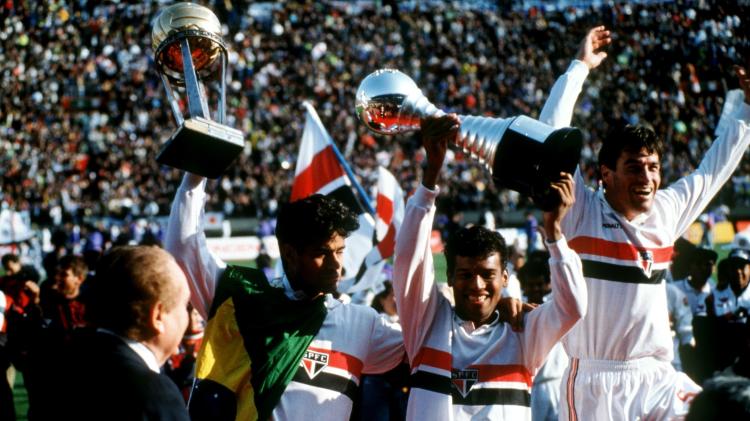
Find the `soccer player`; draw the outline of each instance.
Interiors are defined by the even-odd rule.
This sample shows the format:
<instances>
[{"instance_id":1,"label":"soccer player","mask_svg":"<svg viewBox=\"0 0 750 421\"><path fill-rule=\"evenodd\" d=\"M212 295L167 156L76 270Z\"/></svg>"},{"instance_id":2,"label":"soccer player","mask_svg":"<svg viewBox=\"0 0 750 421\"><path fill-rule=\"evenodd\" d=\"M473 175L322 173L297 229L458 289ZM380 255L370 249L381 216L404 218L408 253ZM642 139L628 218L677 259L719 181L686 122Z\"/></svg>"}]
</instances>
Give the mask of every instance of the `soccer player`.
<instances>
[{"instance_id":1,"label":"soccer player","mask_svg":"<svg viewBox=\"0 0 750 421\"><path fill-rule=\"evenodd\" d=\"M208 322L196 364L197 383L190 399L190 413L193 420L299 420L319 416L323 419L342 420L349 418L362 373L378 374L391 370L403 360L404 352L400 327L379 316L372 308L340 301L332 295L341 276L344 239L359 226L356 216L337 200L316 195L284 205L278 216L276 234L279 243L285 276L268 280L262 270L227 265L208 251L202 226L206 179L186 173L172 207L165 244L188 276L194 306Z\"/></svg>"},{"instance_id":2,"label":"soccer player","mask_svg":"<svg viewBox=\"0 0 750 421\"><path fill-rule=\"evenodd\" d=\"M435 200L439 192L438 179L445 156L448 140L456 135L459 121L454 113L443 117L424 119L422 127L423 143L427 152L427 166L421 185L407 203L405 218L397 237L393 281L406 349L412 372L412 385L407 412L407 420L445 420L476 419L510 420L531 419L530 392L533 376L555 344L584 314L586 306L586 290L579 259L568 247L559 224L573 202L573 177L565 173L551 186L562 197L559 207L543 214L552 274L553 300L526 314L524 331L515 333L507 323L500 322L496 309L507 277L508 248L501 234L480 226L460 229L449 238L446 249L448 283L453 287L455 310L438 290L435 280L430 241L435 211Z\"/></svg>"},{"instance_id":3,"label":"soccer player","mask_svg":"<svg viewBox=\"0 0 750 421\"><path fill-rule=\"evenodd\" d=\"M612 133L604 140L598 156L602 187L597 192L586 188L580 169L576 171L575 204L562 222L562 230L572 247L581 257L589 294L587 315L565 337L564 343L571 360L562 392L565 405L561 408L560 419L667 419L686 415L691 397L701 389L684 374L675 372L670 363L673 355L663 278L669 265L673 244L699 215L736 168L750 143L750 78L745 68L737 67L736 71L745 99L726 129L714 142L695 171L664 189L660 189L663 142L657 134L644 126L628 126ZM605 44L597 40L609 33L602 26L591 30L582 44L577 58L557 81L539 119L558 128L569 124L575 102L588 72L607 55L599 49Z\"/></svg>"}]
</instances>

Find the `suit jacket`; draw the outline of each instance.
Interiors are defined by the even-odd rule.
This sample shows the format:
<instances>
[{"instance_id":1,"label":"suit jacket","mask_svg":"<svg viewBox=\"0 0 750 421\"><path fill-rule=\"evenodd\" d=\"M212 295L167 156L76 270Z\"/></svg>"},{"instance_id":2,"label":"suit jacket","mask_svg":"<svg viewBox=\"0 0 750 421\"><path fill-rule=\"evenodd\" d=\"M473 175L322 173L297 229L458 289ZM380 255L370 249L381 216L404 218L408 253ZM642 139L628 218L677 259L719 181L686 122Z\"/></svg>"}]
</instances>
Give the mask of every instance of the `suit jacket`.
<instances>
[{"instance_id":1,"label":"suit jacket","mask_svg":"<svg viewBox=\"0 0 750 421\"><path fill-rule=\"evenodd\" d=\"M65 359L57 383L60 399L59 411L55 410L55 419L100 420L189 420L186 405L176 385L165 375L152 371L140 357L120 338L107 333L86 330L76 334L65 354Z\"/></svg>"}]
</instances>

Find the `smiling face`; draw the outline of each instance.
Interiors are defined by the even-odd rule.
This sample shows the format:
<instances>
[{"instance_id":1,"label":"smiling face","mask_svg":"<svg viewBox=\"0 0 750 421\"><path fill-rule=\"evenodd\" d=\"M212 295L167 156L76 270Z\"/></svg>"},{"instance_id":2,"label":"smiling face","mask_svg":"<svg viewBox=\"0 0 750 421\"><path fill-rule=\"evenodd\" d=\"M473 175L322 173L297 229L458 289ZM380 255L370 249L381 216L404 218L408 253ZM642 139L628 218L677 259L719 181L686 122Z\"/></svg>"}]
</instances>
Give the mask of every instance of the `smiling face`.
<instances>
[{"instance_id":1,"label":"smiling face","mask_svg":"<svg viewBox=\"0 0 750 421\"><path fill-rule=\"evenodd\" d=\"M457 255L455 259L455 266L453 275L449 280L449 284L453 289L456 313L461 319L474 322L476 326L490 322L500 299L503 286L508 276L507 272L502 266L500 253L494 252L488 256L472 257Z\"/></svg>"},{"instance_id":2,"label":"smiling face","mask_svg":"<svg viewBox=\"0 0 750 421\"><path fill-rule=\"evenodd\" d=\"M343 255L345 247L345 238L338 234L334 234L331 238L321 243L304 246L299 250L288 244L281 244L282 256L287 277L294 289L304 291L309 297L314 297L322 293L332 293L336 291L337 284L343 273Z\"/></svg>"},{"instance_id":3,"label":"smiling face","mask_svg":"<svg viewBox=\"0 0 750 421\"><path fill-rule=\"evenodd\" d=\"M631 220L640 214L649 211L653 203L655 195L660 185L661 179L660 172L661 168L659 155L655 152L649 153L645 147L636 152L623 150L618 158L614 170L605 165L600 166L602 177L605 187L605 196L612 208L621 213L627 220Z\"/></svg>"}]
</instances>

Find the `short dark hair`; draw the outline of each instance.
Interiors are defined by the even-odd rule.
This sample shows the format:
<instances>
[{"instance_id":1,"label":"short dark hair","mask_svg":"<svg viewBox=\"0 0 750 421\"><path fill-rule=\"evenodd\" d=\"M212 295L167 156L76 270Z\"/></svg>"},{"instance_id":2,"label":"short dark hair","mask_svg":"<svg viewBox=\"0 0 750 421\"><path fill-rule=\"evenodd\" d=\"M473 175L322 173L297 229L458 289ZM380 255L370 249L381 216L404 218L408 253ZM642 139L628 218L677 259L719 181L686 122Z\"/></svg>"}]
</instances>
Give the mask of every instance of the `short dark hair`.
<instances>
[{"instance_id":1,"label":"short dark hair","mask_svg":"<svg viewBox=\"0 0 750 421\"><path fill-rule=\"evenodd\" d=\"M714 419L747 419L750 415L750 380L744 377L730 376L719 376L705 382L703 389L692 401L686 421Z\"/></svg>"},{"instance_id":2,"label":"short dark hair","mask_svg":"<svg viewBox=\"0 0 750 421\"><path fill-rule=\"evenodd\" d=\"M355 214L341 202L333 198L319 194L315 194L299 200L282 205L278 215L276 229L276 236L279 242L291 245L297 250L301 250L307 246L327 241L336 233L345 238L352 232L359 228L359 223Z\"/></svg>"},{"instance_id":3,"label":"short dark hair","mask_svg":"<svg viewBox=\"0 0 750 421\"><path fill-rule=\"evenodd\" d=\"M550 283L551 281L550 269L547 260L536 259L529 259L518 271L518 278L521 284L524 285L531 279L541 276L545 281L545 283Z\"/></svg>"},{"instance_id":4,"label":"short dark hair","mask_svg":"<svg viewBox=\"0 0 750 421\"><path fill-rule=\"evenodd\" d=\"M662 141L652 129L639 125L626 125L612 129L607 135L598 154L598 161L599 165L603 165L613 170L616 169L617 161L623 151L633 152L637 152L645 148L648 153L656 153L660 160L663 155L664 145Z\"/></svg>"},{"instance_id":5,"label":"short dark hair","mask_svg":"<svg viewBox=\"0 0 750 421\"><path fill-rule=\"evenodd\" d=\"M57 270L64 270L71 269L74 275L85 279L88 273L88 267L83 257L79 255L68 254L62 257L59 261L57 265Z\"/></svg>"},{"instance_id":6,"label":"short dark hair","mask_svg":"<svg viewBox=\"0 0 750 421\"><path fill-rule=\"evenodd\" d=\"M8 264L12 262L13 263L19 263L21 258L17 255L12 253L9 253L2 256L1 261L3 268L7 268Z\"/></svg>"},{"instance_id":7,"label":"short dark hair","mask_svg":"<svg viewBox=\"0 0 750 421\"><path fill-rule=\"evenodd\" d=\"M384 289L374 296L371 306L374 309L379 313L384 313L384 308L381 302L381 300L389 295L393 290L392 282L387 280L383 282Z\"/></svg>"},{"instance_id":8,"label":"short dark hair","mask_svg":"<svg viewBox=\"0 0 750 421\"><path fill-rule=\"evenodd\" d=\"M171 310L178 302L178 290L170 280L165 263L172 258L166 251L154 246L119 246L113 248L102 257L97 266L95 275L87 295L86 308L86 317L94 326L107 329L125 337L138 341L149 339L153 334L150 329L150 313L152 306L161 301L167 310Z\"/></svg>"},{"instance_id":9,"label":"short dark hair","mask_svg":"<svg viewBox=\"0 0 750 421\"><path fill-rule=\"evenodd\" d=\"M446 259L448 279L452 279L455 269L455 264L456 256L473 257L478 257L482 258L487 257L496 252L500 254L501 266L503 269L507 266L508 254L508 248L504 238L497 232L488 229L482 226L474 226L467 228L462 228L453 233L448 239L444 252Z\"/></svg>"}]
</instances>

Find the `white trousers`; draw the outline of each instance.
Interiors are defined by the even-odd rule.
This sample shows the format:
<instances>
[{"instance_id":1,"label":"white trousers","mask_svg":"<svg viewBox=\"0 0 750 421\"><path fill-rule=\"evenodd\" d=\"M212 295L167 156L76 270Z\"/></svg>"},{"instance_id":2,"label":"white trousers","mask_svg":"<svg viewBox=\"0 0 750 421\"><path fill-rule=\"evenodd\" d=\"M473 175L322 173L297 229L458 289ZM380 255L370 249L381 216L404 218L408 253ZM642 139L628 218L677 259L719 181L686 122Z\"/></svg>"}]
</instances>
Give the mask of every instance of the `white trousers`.
<instances>
[{"instance_id":1,"label":"white trousers","mask_svg":"<svg viewBox=\"0 0 750 421\"><path fill-rule=\"evenodd\" d=\"M613 420L634 421L681 420L687 414L691 400L702 389L682 372L676 372L670 363L648 358L625 361L589 360L572 358L564 375L561 390L559 421L596 421Z\"/></svg>"}]
</instances>

